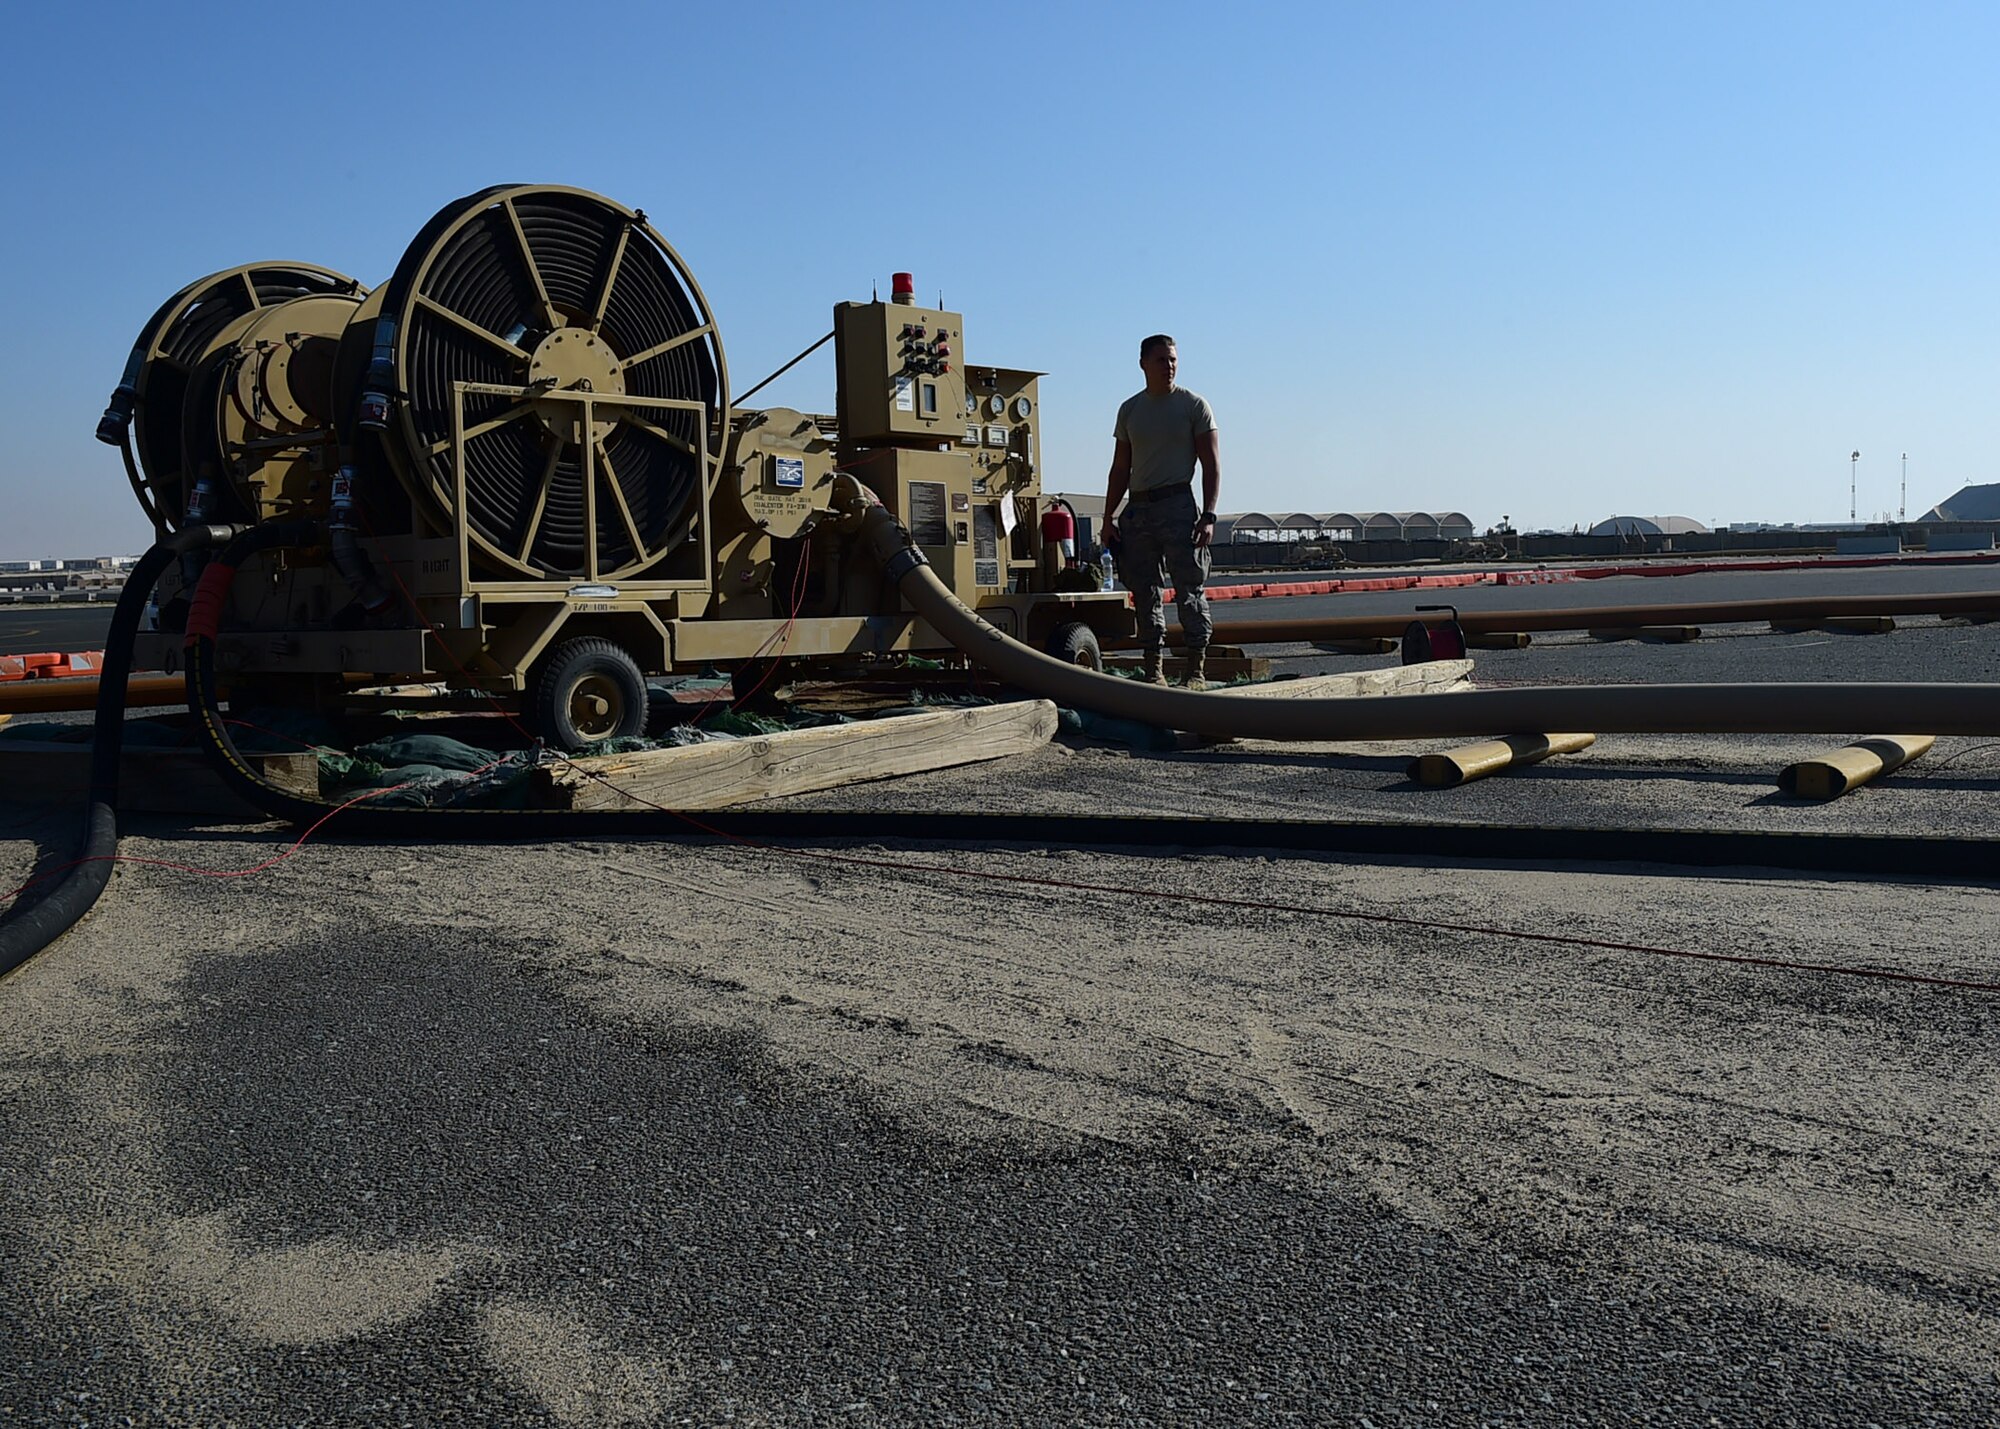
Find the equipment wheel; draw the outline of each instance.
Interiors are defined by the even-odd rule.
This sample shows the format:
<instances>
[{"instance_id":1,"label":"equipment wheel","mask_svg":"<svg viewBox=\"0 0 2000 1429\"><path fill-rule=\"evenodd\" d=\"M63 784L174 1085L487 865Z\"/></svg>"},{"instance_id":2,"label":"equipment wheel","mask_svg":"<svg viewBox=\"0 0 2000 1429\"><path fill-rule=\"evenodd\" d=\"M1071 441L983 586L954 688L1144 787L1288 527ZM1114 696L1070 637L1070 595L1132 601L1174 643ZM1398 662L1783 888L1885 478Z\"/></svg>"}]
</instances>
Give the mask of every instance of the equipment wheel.
<instances>
[{"instance_id":1,"label":"equipment wheel","mask_svg":"<svg viewBox=\"0 0 2000 1429\"><path fill-rule=\"evenodd\" d=\"M1081 666L1101 673L1104 667L1100 644L1094 630L1085 622L1071 621L1057 626L1048 639L1048 653L1066 663Z\"/></svg>"},{"instance_id":2,"label":"equipment wheel","mask_svg":"<svg viewBox=\"0 0 2000 1429\"><path fill-rule=\"evenodd\" d=\"M539 663L531 682L529 708L532 725L548 742L569 751L581 751L610 738L643 734L649 709L645 679L633 657L609 640L581 636L561 643Z\"/></svg>"}]
</instances>

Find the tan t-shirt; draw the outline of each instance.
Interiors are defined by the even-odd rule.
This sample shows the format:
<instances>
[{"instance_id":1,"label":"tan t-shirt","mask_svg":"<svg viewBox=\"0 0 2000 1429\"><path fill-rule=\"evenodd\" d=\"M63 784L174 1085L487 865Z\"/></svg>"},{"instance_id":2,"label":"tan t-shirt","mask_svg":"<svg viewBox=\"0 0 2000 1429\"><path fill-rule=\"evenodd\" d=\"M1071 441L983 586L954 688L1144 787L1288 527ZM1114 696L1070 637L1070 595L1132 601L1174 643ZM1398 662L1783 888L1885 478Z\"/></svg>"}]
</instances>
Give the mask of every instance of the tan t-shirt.
<instances>
[{"instance_id":1,"label":"tan t-shirt","mask_svg":"<svg viewBox=\"0 0 2000 1429\"><path fill-rule=\"evenodd\" d=\"M1132 461L1129 489L1135 493L1192 483L1196 463L1195 437L1217 429L1213 412L1207 400L1187 389L1176 387L1158 398L1143 390L1126 400L1118 410L1113 439L1131 443Z\"/></svg>"}]
</instances>

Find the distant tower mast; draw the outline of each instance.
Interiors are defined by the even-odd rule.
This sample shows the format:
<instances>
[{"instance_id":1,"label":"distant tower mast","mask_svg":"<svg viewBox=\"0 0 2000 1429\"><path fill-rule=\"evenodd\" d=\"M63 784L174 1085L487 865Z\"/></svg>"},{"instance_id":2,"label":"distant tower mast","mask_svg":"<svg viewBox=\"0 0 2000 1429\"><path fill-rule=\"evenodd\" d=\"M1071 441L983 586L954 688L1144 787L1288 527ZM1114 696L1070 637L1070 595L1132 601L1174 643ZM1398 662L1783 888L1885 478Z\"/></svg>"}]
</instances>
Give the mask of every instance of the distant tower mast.
<instances>
[{"instance_id":1,"label":"distant tower mast","mask_svg":"<svg viewBox=\"0 0 2000 1429\"><path fill-rule=\"evenodd\" d=\"M1898 516L1899 523L1906 521L1907 477L1907 469L1908 455L1905 451L1901 456L1902 464L1902 474Z\"/></svg>"}]
</instances>

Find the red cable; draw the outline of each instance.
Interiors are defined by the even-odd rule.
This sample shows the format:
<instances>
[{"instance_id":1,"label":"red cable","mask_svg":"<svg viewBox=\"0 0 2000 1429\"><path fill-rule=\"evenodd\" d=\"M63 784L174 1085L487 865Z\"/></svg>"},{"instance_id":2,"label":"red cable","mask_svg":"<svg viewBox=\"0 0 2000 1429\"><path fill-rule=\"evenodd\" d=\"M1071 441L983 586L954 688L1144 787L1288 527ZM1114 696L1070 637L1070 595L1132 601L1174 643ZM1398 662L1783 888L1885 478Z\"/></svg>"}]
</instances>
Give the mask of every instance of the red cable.
<instances>
[{"instance_id":1,"label":"red cable","mask_svg":"<svg viewBox=\"0 0 2000 1429\"><path fill-rule=\"evenodd\" d=\"M22 894L39 884L77 867L100 861L149 865L205 877L238 878L261 872L293 856L312 835L331 818L358 803L409 787L403 784L380 789L368 790L332 809L313 824L281 853L248 868L237 870L217 870L140 856L118 854L93 856L69 861L38 875L4 896L9 905Z\"/></svg>"}]
</instances>

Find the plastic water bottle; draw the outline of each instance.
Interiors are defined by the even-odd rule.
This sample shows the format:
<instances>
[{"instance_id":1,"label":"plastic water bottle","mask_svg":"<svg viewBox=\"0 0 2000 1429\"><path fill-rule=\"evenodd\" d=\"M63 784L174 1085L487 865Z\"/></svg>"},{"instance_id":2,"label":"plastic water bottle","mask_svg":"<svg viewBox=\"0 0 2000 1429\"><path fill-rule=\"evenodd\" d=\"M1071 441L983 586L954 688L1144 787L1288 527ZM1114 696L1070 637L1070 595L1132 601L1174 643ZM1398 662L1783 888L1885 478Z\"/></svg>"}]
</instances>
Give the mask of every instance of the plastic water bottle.
<instances>
[{"instance_id":1,"label":"plastic water bottle","mask_svg":"<svg viewBox=\"0 0 2000 1429\"><path fill-rule=\"evenodd\" d=\"M1108 548L1101 552L1101 561L1104 577L1103 589L1107 591L1114 591L1118 589L1116 573L1115 559Z\"/></svg>"}]
</instances>

